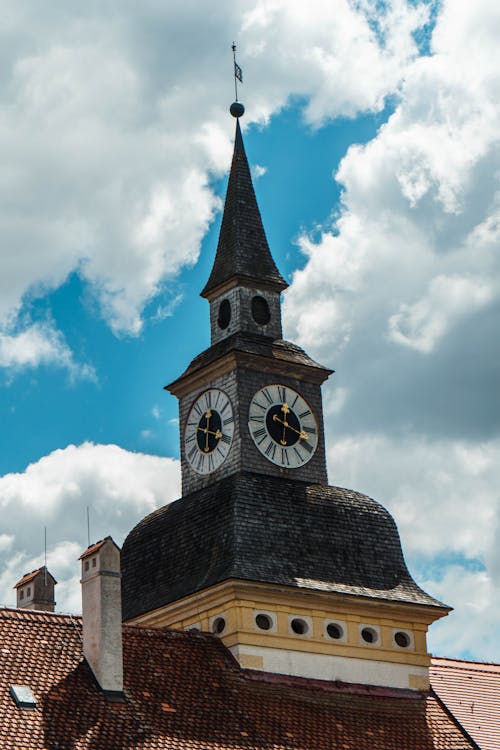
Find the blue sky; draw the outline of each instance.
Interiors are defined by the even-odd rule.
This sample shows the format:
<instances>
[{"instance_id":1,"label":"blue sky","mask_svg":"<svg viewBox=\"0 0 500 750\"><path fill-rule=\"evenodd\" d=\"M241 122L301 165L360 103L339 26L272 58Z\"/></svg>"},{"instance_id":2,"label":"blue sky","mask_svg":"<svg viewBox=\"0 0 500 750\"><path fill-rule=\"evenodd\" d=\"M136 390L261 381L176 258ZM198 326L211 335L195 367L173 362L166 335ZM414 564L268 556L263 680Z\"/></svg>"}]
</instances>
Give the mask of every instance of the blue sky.
<instances>
[{"instance_id":1,"label":"blue sky","mask_svg":"<svg viewBox=\"0 0 500 750\"><path fill-rule=\"evenodd\" d=\"M146 307L144 328L139 336L115 336L98 312L91 291L76 271L72 272L56 290L29 300L26 306L33 321L51 321L63 335L76 359L93 366L96 378L75 380L53 362L15 373L4 370L0 401L6 433L14 438L6 442L0 458L0 473L23 471L28 464L67 444L84 442L115 443L129 450L178 457L177 400L163 390L163 386L175 379L194 356L209 345L208 304L198 296L208 277L214 257L221 217L218 212L203 240L198 262L180 272ZM246 149L256 164L265 164L266 173L254 179L268 238L280 270L290 282L295 269L305 265L305 258L295 242L301 232L329 222L332 209L338 202L340 190L332 175L351 142L363 143L373 137L389 112L361 116L354 121L340 120L319 131L304 126L302 115L303 102L295 102L275 117L269 127L251 126L245 134ZM213 188L223 201L228 175L213 181ZM231 94L231 69L228 63L228 100ZM171 310L166 317L156 315L160 308Z\"/></svg>"},{"instance_id":2,"label":"blue sky","mask_svg":"<svg viewBox=\"0 0 500 750\"><path fill-rule=\"evenodd\" d=\"M86 506L91 506L92 537L111 533L119 543L140 517L179 495L177 404L163 389L209 341L208 306L199 296L213 261L235 125L227 110L232 98L230 41L236 36L243 70L244 138L271 251L290 287L284 298L284 334L336 372L324 391L330 483L356 488L380 500L396 517L411 570L426 590L456 607L455 614L433 628L430 645L435 652L498 660L500 558L495 544L500 525L500 421L498 327L500 314L499 227L500 62L497 46L498 8L488 0L467 7L456 0L434 2L313 2L308 11L295 2L197 4L111 3L107 9L57 4L43 14L34 1L22 7L3 1L0 140L4 174L0 180L0 414L3 436L0 454L0 500L5 526L0 529L1 599L12 604L12 583L42 561L43 527L48 526L48 563L59 582L59 609L79 609L77 557L86 542Z\"/></svg>"}]
</instances>

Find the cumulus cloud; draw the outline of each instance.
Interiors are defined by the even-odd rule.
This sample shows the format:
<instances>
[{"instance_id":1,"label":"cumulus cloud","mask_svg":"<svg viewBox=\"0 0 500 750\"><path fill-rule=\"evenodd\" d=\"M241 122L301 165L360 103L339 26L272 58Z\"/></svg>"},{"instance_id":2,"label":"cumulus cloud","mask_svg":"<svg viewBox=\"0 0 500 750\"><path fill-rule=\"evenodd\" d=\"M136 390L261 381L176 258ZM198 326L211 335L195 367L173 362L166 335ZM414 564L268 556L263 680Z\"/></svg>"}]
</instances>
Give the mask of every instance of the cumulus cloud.
<instances>
[{"instance_id":1,"label":"cumulus cloud","mask_svg":"<svg viewBox=\"0 0 500 750\"><path fill-rule=\"evenodd\" d=\"M119 545L133 525L149 512L180 495L180 475L178 462L172 459L130 452L116 446L85 443L78 446L70 445L54 452L29 465L23 473L0 476L0 507L2 514L2 534L0 538L0 567L2 571L0 601L13 604L12 586L23 574L43 564L44 526L48 530L48 567L59 582L57 593L58 609L78 611L80 607L77 558L87 546L86 508L90 510L91 542L110 534Z\"/></svg>"},{"instance_id":2,"label":"cumulus cloud","mask_svg":"<svg viewBox=\"0 0 500 750\"><path fill-rule=\"evenodd\" d=\"M304 234L298 242L307 259L304 268L296 272L285 299L286 337L298 339L315 357L337 370L324 392L329 438L330 481L361 490L384 503L396 518L412 570L426 590L455 607L455 612L431 630L431 647L437 653L500 659L500 650L492 633L498 632L500 564L497 541L500 528L499 470L500 420L498 334L500 327L500 211L498 179L500 172L500 60L498 52L499 6L488 0L467 4L446 0L439 9L427 54L408 63L392 114L369 143L350 146L335 176L343 188L341 209L333 225L324 225L319 240Z\"/></svg>"},{"instance_id":3,"label":"cumulus cloud","mask_svg":"<svg viewBox=\"0 0 500 750\"><path fill-rule=\"evenodd\" d=\"M486 0L466 9L451 0L443 4L430 42L432 54L409 62L393 114L369 143L350 147L335 176L343 187L342 209L333 229L326 225L318 242L304 234L298 241L308 260L304 268L296 272L285 302L287 335L305 343L317 357L339 370L338 383L344 388L346 376L354 403L347 398L341 426L347 428L347 414L358 429L365 418L369 431L395 428L446 431L456 420L461 430L488 433L498 429L497 367L492 352L492 334L500 325L499 197L498 176L500 169L500 81L495 24L500 11ZM467 64L474 49L474 66Z\"/></svg>"},{"instance_id":4,"label":"cumulus cloud","mask_svg":"<svg viewBox=\"0 0 500 750\"><path fill-rule=\"evenodd\" d=\"M196 262L201 241L220 204L209 183L212 175L222 175L230 160L232 126L225 112L231 38L238 36L246 80L255 82L245 122L265 121L294 95L307 98L306 119L315 126L332 116L382 108L384 97L398 89L406 66L418 53L413 33L427 21L427 5L395 0L382 4L337 0L328 4L260 0L216 4L201 1L192 12L177 0L164 7L151 0L138 6L126 0L104 9L98 5L43 9L35 1L15 5L7 0L0 2L4 24L0 134L3 159L0 181L0 222L3 251L0 261L0 319L19 309L30 295L42 295L60 285L75 270L87 284L108 324L117 335L140 333L145 307L182 266Z\"/></svg>"},{"instance_id":5,"label":"cumulus cloud","mask_svg":"<svg viewBox=\"0 0 500 750\"><path fill-rule=\"evenodd\" d=\"M72 380L83 379L96 381L97 377L94 369L91 365L83 363L77 363L61 332L48 323L35 323L23 328L9 326L3 332L0 328L0 367L14 373L20 370L41 365L53 365L65 369Z\"/></svg>"},{"instance_id":6,"label":"cumulus cloud","mask_svg":"<svg viewBox=\"0 0 500 750\"><path fill-rule=\"evenodd\" d=\"M493 660L500 659L500 649L497 636L500 617L500 558L497 541L500 530L500 467L498 461L500 438L486 442L443 440L433 440L415 435L397 439L383 434L364 434L330 442L329 458L330 478L334 483L363 490L387 507L396 520L410 571L426 591L454 608L454 612L430 630L430 648L438 655L456 656L460 654Z\"/></svg>"}]
</instances>

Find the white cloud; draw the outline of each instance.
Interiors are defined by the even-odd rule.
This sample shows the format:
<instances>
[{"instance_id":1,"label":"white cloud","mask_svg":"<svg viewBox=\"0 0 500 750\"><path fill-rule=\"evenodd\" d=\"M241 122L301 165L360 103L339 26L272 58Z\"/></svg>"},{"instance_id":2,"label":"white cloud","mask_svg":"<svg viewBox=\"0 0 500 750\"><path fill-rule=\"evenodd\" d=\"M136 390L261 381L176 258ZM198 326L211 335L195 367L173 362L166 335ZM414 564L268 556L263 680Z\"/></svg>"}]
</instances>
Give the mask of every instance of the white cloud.
<instances>
[{"instance_id":1,"label":"white cloud","mask_svg":"<svg viewBox=\"0 0 500 750\"><path fill-rule=\"evenodd\" d=\"M144 307L183 266L197 261L201 241L220 204L210 185L210 173L220 175L229 164L233 124L225 111L228 98L229 42L236 34L246 81L254 83L245 121L265 121L294 95L307 97L306 120L316 125L334 115L381 109L385 96L398 88L408 62L418 53L411 33L426 21L426 5L393 0L381 9L374 3L337 0L328 4L260 0L213 4L204 0L191 9L177 0L164 7L154 2L118 4L120 23L114 23L100 6L42 8L35 2L14 5L7 0L1 3L4 22L2 112L0 120L0 146L4 156L0 181L0 222L3 252L0 261L0 319L21 308L28 295L41 295L57 287L75 270L89 286L114 333L138 334L142 328Z\"/></svg>"},{"instance_id":2,"label":"white cloud","mask_svg":"<svg viewBox=\"0 0 500 750\"><path fill-rule=\"evenodd\" d=\"M331 443L329 454L330 478L334 483L364 491L387 507L396 520L410 571L424 590L455 609L449 616L431 627L429 637L430 648L435 654L453 656L461 655L492 660L500 660L500 647L498 643L498 623L500 619L500 555L498 551L498 536L500 532L500 467L498 461L500 438L483 443L447 440L438 441L416 436L398 437L365 434L347 437Z\"/></svg>"},{"instance_id":3,"label":"white cloud","mask_svg":"<svg viewBox=\"0 0 500 750\"><path fill-rule=\"evenodd\" d=\"M429 632L429 647L434 655L453 657L462 654L466 657L488 661L500 661L500 647L498 641L498 623L500 619L500 585L496 582L484 571L474 571L459 565L451 565L440 580L425 581L423 585L435 596L454 607L454 611L445 619L433 624Z\"/></svg>"},{"instance_id":4,"label":"white cloud","mask_svg":"<svg viewBox=\"0 0 500 750\"><path fill-rule=\"evenodd\" d=\"M465 557L481 559L500 580L500 566L493 565L496 540L497 519L500 519L500 467L497 460L500 450L500 439L479 443L473 441L435 440L415 435L391 437L379 434L348 435L330 442L329 461L331 479L334 483L361 489L377 499L395 515L407 552L431 557L441 554L457 553Z\"/></svg>"},{"instance_id":5,"label":"white cloud","mask_svg":"<svg viewBox=\"0 0 500 750\"><path fill-rule=\"evenodd\" d=\"M34 323L21 330L12 327L0 332L0 367L14 372L20 370L41 365L53 365L65 369L72 379L85 379L96 381L96 374L94 368L88 364L77 363L62 334L49 324L45 323Z\"/></svg>"},{"instance_id":6,"label":"white cloud","mask_svg":"<svg viewBox=\"0 0 500 750\"><path fill-rule=\"evenodd\" d=\"M477 281L469 278L451 277L441 275L431 280L427 294L417 302L411 305L401 304L400 311L389 318L389 335L392 340L425 353L431 353L437 344L457 319L472 313L481 308L491 301L494 295L491 285L482 279Z\"/></svg>"},{"instance_id":7,"label":"white cloud","mask_svg":"<svg viewBox=\"0 0 500 750\"><path fill-rule=\"evenodd\" d=\"M252 174L253 179L256 180L263 176L267 173L267 167L258 164L254 164L251 168Z\"/></svg>"},{"instance_id":8,"label":"white cloud","mask_svg":"<svg viewBox=\"0 0 500 750\"><path fill-rule=\"evenodd\" d=\"M457 610L431 629L430 642L433 651L453 655L463 652L482 658L500 658L498 643L500 560L497 541L500 528L500 454L497 351L500 291L498 175L500 171L500 86L498 40L500 8L489 0L466 4L450 0L441 5L431 43L432 55L407 62L393 115L368 144L351 146L335 175L343 187L341 211L333 229L326 225L318 241L304 234L299 243L307 259L304 268L296 273L284 299L286 336L303 344L314 357L338 370L324 392L330 482L365 492L385 505L396 519L410 567L424 588Z\"/></svg>"},{"instance_id":9,"label":"white cloud","mask_svg":"<svg viewBox=\"0 0 500 750\"><path fill-rule=\"evenodd\" d=\"M87 546L86 508L90 509L91 542L110 534L119 545L133 525L149 512L180 495L180 474L178 462L172 459L129 452L115 445L98 445L86 443L79 446L71 445L56 451L28 466L24 472L0 476L0 507L2 515L3 532L0 538L0 565L3 572L0 578L0 601L13 603L12 585L25 573L43 564L43 549L44 527L47 527L48 547L48 567L59 582L57 593L58 609L78 611L80 607L77 558Z\"/></svg>"},{"instance_id":10,"label":"white cloud","mask_svg":"<svg viewBox=\"0 0 500 750\"><path fill-rule=\"evenodd\" d=\"M462 432L463 439L499 434L498 377L492 343L500 324L500 199L497 180L500 173L500 64L497 41L499 10L488 0L467 5L449 0L440 7L431 41L432 55L408 62L393 114L369 143L350 146L335 175L343 188L341 210L333 228L325 225L318 241L304 234L298 242L307 257L304 269L297 271L285 296L285 334L301 343L319 360L336 368L338 385L348 390L347 406L340 413L340 430L349 431L355 421L357 430L427 430L445 437L448 431Z\"/></svg>"}]
</instances>

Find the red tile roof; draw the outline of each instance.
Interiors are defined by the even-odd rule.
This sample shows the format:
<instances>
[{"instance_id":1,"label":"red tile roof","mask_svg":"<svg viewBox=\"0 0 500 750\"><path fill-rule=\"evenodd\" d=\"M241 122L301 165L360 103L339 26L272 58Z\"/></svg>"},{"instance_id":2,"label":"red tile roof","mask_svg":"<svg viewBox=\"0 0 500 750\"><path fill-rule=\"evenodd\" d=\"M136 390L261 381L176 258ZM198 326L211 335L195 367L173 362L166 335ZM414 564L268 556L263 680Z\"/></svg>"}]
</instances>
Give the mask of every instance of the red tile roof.
<instances>
[{"instance_id":1,"label":"red tile roof","mask_svg":"<svg viewBox=\"0 0 500 750\"><path fill-rule=\"evenodd\" d=\"M101 549L107 541L111 541L116 547L117 545L110 536L106 536L104 539L97 542L91 545L80 555L79 559L81 560L94 553Z\"/></svg>"},{"instance_id":2,"label":"red tile roof","mask_svg":"<svg viewBox=\"0 0 500 750\"><path fill-rule=\"evenodd\" d=\"M431 669L431 685L439 697L460 723L478 744L482 750L499 750L500 746L500 665L496 664L433 657Z\"/></svg>"},{"instance_id":3,"label":"red tile roof","mask_svg":"<svg viewBox=\"0 0 500 750\"><path fill-rule=\"evenodd\" d=\"M124 625L124 703L108 702L98 688L82 655L80 618L50 613L2 608L0 612L0 747L4 750L97 750L298 750L465 750L473 747L432 694L387 689L383 691L324 682L284 678L242 671L219 640L211 634L148 629ZM8 690L11 683L29 686L38 700L38 711L18 709Z\"/></svg>"},{"instance_id":4,"label":"red tile roof","mask_svg":"<svg viewBox=\"0 0 500 750\"><path fill-rule=\"evenodd\" d=\"M45 566L42 567L24 575L14 586L13 588L17 589L19 587L31 581L39 575L37 574L44 573ZM55 584L57 582L50 572L47 569L47 575L51 577Z\"/></svg>"}]
</instances>

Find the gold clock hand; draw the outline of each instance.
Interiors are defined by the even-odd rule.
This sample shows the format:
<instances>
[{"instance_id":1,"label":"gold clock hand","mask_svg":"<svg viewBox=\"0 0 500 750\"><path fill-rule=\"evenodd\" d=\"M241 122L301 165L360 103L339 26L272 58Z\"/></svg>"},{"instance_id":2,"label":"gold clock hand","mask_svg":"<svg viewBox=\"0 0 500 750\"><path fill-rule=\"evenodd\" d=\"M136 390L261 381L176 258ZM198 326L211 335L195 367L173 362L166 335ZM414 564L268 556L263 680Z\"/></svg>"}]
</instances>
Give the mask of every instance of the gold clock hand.
<instances>
[{"instance_id":1,"label":"gold clock hand","mask_svg":"<svg viewBox=\"0 0 500 750\"><path fill-rule=\"evenodd\" d=\"M220 439L222 436L222 432L218 429L215 431L210 430L206 428L198 427L197 429L202 432L206 434L210 434L215 436L216 438Z\"/></svg>"},{"instance_id":2,"label":"gold clock hand","mask_svg":"<svg viewBox=\"0 0 500 750\"><path fill-rule=\"evenodd\" d=\"M298 430L291 425L285 420L284 421L280 419L277 415L273 415L273 420L278 422L282 424L285 428L287 427L299 435L301 439L305 440L309 439L307 433L303 430Z\"/></svg>"},{"instance_id":3,"label":"gold clock hand","mask_svg":"<svg viewBox=\"0 0 500 750\"><path fill-rule=\"evenodd\" d=\"M209 427L210 419L212 415L210 409L208 409L205 414L206 422L206 430L205 435L206 439L205 444L205 452L209 452Z\"/></svg>"}]
</instances>

